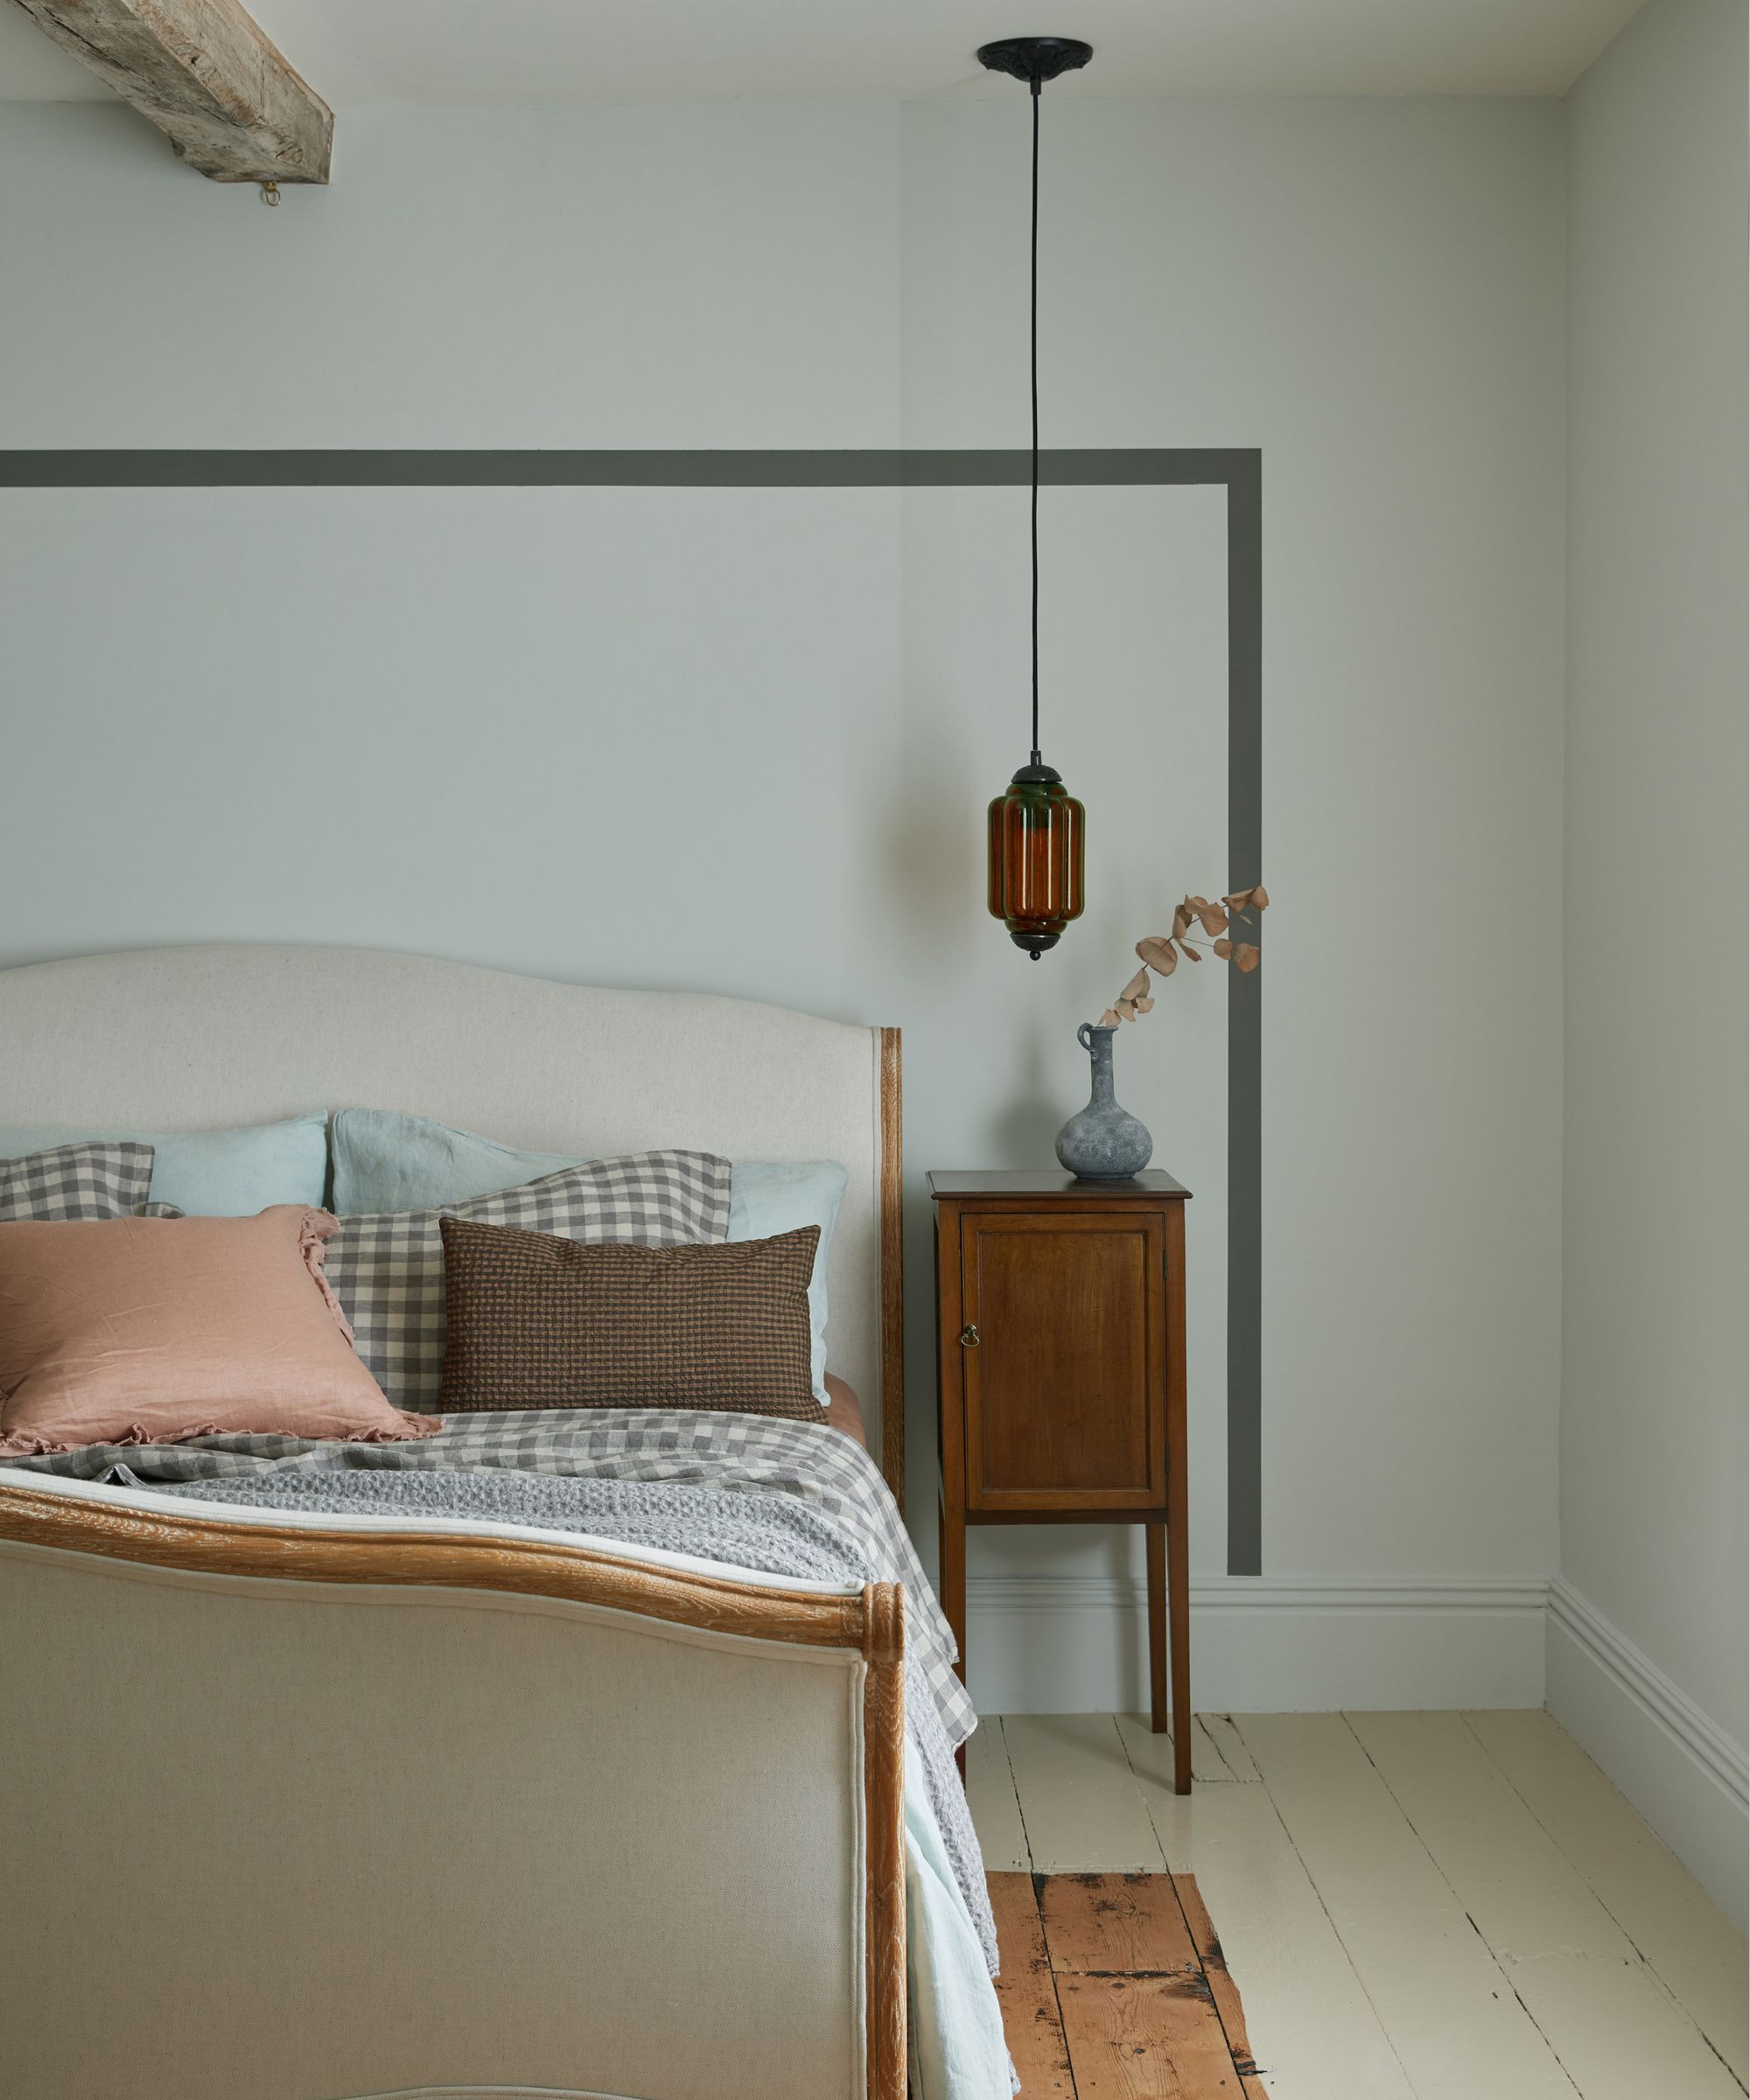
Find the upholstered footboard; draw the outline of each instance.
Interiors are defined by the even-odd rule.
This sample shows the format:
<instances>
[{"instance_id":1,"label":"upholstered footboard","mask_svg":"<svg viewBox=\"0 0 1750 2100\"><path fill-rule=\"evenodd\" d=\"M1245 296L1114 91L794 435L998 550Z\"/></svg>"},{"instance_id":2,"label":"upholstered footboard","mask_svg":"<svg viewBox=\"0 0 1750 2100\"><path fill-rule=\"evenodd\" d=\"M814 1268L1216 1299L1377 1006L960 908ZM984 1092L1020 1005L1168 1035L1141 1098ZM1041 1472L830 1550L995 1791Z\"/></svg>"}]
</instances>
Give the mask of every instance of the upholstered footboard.
<instances>
[{"instance_id":1,"label":"upholstered footboard","mask_svg":"<svg viewBox=\"0 0 1750 2100\"><path fill-rule=\"evenodd\" d=\"M396 1528L218 1510L16 1475L0 1488L0 1770L6 1803L0 1920L0 2054L8 2090L55 2100L346 2100L357 2096L601 2095L632 2100L902 2100L905 2087L901 1593L890 1585L850 1592L729 1574L464 1524Z\"/></svg>"}]
</instances>

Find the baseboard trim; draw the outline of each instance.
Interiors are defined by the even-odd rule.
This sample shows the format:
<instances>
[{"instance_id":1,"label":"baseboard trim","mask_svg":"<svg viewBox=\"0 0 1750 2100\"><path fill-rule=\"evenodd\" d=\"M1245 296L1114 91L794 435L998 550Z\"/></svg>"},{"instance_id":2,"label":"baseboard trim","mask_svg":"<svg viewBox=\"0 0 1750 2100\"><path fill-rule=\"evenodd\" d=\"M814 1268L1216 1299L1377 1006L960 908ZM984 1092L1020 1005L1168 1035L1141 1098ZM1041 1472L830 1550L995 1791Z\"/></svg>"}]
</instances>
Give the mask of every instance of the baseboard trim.
<instances>
[{"instance_id":1,"label":"baseboard trim","mask_svg":"<svg viewBox=\"0 0 1750 2100\"><path fill-rule=\"evenodd\" d=\"M1750 1754L1698 1707L1682 1689L1564 1577L1558 1576L1549 1585L1549 1609L1552 1623L1563 1629L1621 1691L1746 1813L1750 1815Z\"/></svg>"},{"instance_id":2,"label":"baseboard trim","mask_svg":"<svg viewBox=\"0 0 1750 2100\"><path fill-rule=\"evenodd\" d=\"M1544 1699L1544 1655L1548 1579L1542 1576L1372 1577L1195 1575L1191 1581L1193 1704L1219 1711L1316 1711L1337 1707L1539 1706ZM1145 1701L1145 1586L1138 1576L975 1575L968 1579L969 1680L976 1704L984 1712L1093 1711L1139 1705Z\"/></svg>"},{"instance_id":3,"label":"baseboard trim","mask_svg":"<svg viewBox=\"0 0 1750 2100\"><path fill-rule=\"evenodd\" d=\"M1189 1587L1193 1612L1436 1612L1467 1611L1543 1613L1551 1587L1546 1577L1242 1577L1193 1575ZM1145 1602L1145 1581L1133 1576L1007 1576L968 1577L968 1612L1001 1609L1026 1613L1128 1610L1142 1612Z\"/></svg>"},{"instance_id":4,"label":"baseboard trim","mask_svg":"<svg viewBox=\"0 0 1750 2100\"><path fill-rule=\"evenodd\" d=\"M1750 1849L1750 1802L1745 1748L1709 1717L1631 1640L1564 1578L1553 1581L1547 1620L1546 1700L1549 1710L1740 1930L1750 1922L1750 1893L1746 1876L1746 1849Z\"/></svg>"}]
</instances>

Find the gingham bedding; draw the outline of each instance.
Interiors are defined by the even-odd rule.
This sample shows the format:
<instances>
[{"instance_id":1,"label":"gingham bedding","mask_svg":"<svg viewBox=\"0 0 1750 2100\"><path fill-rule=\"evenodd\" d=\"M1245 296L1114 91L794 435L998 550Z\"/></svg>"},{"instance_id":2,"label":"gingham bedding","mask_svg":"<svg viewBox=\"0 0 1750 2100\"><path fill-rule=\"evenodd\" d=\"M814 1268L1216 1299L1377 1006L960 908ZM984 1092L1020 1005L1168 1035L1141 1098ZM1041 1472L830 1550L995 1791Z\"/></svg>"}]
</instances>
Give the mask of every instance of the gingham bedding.
<instances>
[{"instance_id":1,"label":"gingham bedding","mask_svg":"<svg viewBox=\"0 0 1750 2100\"><path fill-rule=\"evenodd\" d=\"M955 1671L956 1644L878 1467L853 1440L821 1424L724 1412L593 1409L453 1414L437 1436L402 1444L334 1443L234 1432L164 1446L108 1444L11 1462L24 1470L183 1494L198 1501L358 1514L482 1517L653 1545L768 1572L837 1581L900 1581L906 1593L907 1725L920 1754L933 1807L994 1974L995 1941L979 1855L952 1754L976 1727L976 1714Z\"/></svg>"},{"instance_id":2,"label":"gingham bedding","mask_svg":"<svg viewBox=\"0 0 1750 2100\"><path fill-rule=\"evenodd\" d=\"M0 1162L0 1222L91 1222L146 1214L168 1214L163 1207L147 1203L155 1151L150 1144L119 1140L71 1144Z\"/></svg>"},{"instance_id":3,"label":"gingham bedding","mask_svg":"<svg viewBox=\"0 0 1750 2100\"><path fill-rule=\"evenodd\" d=\"M326 1246L325 1273L352 1326L358 1354L395 1406L421 1412L435 1411L442 1385L445 1334L445 1290L441 1215L591 1242L630 1242L649 1247L724 1240L730 1215L732 1164L712 1154L659 1150L587 1162L494 1194L437 1209L346 1215Z\"/></svg>"}]
</instances>

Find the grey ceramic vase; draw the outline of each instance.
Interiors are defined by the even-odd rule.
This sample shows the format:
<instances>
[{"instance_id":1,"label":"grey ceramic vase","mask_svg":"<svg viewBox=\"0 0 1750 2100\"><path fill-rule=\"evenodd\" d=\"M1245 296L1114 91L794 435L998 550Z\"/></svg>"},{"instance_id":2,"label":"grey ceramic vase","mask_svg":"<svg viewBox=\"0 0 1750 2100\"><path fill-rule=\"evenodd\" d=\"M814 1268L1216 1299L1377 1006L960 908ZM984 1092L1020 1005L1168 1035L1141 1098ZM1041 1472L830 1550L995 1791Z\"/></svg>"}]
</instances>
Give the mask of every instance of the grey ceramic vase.
<instances>
[{"instance_id":1,"label":"grey ceramic vase","mask_svg":"<svg viewBox=\"0 0 1750 2100\"><path fill-rule=\"evenodd\" d=\"M1128 1180L1142 1171L1152 1156L1152 1140L1147 1127L1116 1102L1113 1075L1113 1027L1083 1024L1077 1030L1077 1040L1090 1056L1092 1086L1089 1103L1064 1124L1056 1139L1056 1155L1066 1170L1086 1180Z\"/></svg>"}]
</instances>

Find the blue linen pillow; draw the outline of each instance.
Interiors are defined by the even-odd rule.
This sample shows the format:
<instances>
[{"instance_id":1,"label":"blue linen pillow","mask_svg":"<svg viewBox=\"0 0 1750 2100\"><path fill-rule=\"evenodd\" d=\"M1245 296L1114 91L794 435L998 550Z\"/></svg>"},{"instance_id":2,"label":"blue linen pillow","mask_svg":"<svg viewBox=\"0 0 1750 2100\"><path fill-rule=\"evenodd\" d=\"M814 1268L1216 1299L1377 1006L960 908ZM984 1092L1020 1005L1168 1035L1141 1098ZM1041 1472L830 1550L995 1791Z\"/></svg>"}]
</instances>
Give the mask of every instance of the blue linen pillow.
<instances>
[{"instance_id":1,"label":"blue linen pillow","mask_svg":"<svg viewBox=\"0 0 1750 2100\"><path fill-rule=\"evenodd\" d=\"M118 1132L111 1127L0 1126L0 1158L10 1158L67 1144L118 1138L153 1147L150 1200L173 1206L189 1215L252 1216L274 1204L323 1205L327 1166L326 1114L319 1111L288 1120L251 1128L166 1134Z\"/></svg>"},{"instance_id":2,"label":"blue linen pillow","mask_svg":"<svg viewBox=\"0 0 1750 2100\"><path fill-rule=\"evenodd\" d=\"M332 1140L333 1174L332 1210L338 1214L438 1208L481 1197L584 1163L570 1157L518 1150L426 1118L383 1110L343 1110L333 1117ZM729 1242L771 1237L814 1223L822 1234L808 1293L812 1333L812 1370L816 1399L825 1406L828 1247L848 1176L837 1162L768 1163L736 1161L732 1165Z\"/></svg>"},{"instance_id":3,"label":"blue linen pillow","mask_svg":"<svg viewBox=\"0 0 1750 2100\"><path fill-rule=\"evenodd\" d=\"M464 1202L584 1164L576 1158L517 1150L427 1118L384 1110L346 1109L333 1116L331 1141L333 1176L332 1209L338 1215L434 1209Z\"/></svg>"},{"instance_id":4,"label":"blue linen pillow","mask_svg":"<svg viewBox=\"0 0 1750 2100\"><path fill-rule=\"evenodd\" d=\"M809 1224L819 1226L821 1235L808 1294L812 1333L811 1370L815 1397L823 1407L830 1400L826 1390L827 1252L848 1177L844 1167L836 1161L732 1164L730 1219L726 1237L729 1242L771 1238Z\"/></svg>"}]
</instances>

